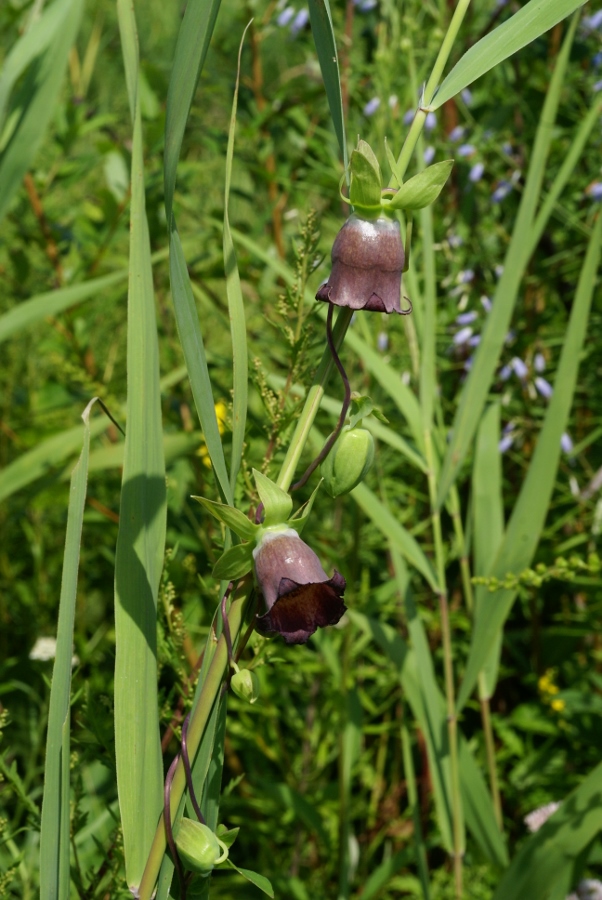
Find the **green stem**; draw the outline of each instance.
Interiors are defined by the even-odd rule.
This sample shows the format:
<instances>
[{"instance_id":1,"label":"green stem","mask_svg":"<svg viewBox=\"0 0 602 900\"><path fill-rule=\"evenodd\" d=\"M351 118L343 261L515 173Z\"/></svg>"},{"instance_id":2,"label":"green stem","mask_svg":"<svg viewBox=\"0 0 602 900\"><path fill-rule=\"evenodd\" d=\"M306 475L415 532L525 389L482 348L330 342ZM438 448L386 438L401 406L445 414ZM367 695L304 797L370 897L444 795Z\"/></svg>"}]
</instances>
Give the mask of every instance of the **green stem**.
<instances>
[{"instance_id":1,"label":"green stem","mask_svg":"<svg viewBox=\"0 0 602 900\"><path fill-rule=\"evenodd\" d=\"M503 829L503 822L493 734L490 713L490 699L487 693L485 674L480 672L478 682L482 724L485 738L487 763L490 786L496 820L501 832ZM456 537L460 550L460 565L463 588L467 609L472 615L474 608L474 598L470 567L465 545L464 531L460 514L460 507L457 487L454 485L449 492L450 509Z\"/></svg>"},{"instance_id":2,"label":"green stem","mask_svg":"<svg viewBox=\"0 0 602 900\"><path fill-rule=\"evenodd\" d=\"M192 761L198 750L206 725L219 692L222 681L228 665L228 651L224 634L219 639L197 703L191 714L187 738L189 756ZM157 880L166 848L166 837L163 816L161 814L138 892L138 900L150 900ZM244 591L232 601L228 617L232 642L236 641L243 619L244 607L253 587L250 578ZM186 780L183 762L180 758L172 783L170 805L172 820L177 811L186 787Z\"/></svg>"},{"instance_id":3,"label":"green stem","mask_svg":"<svg viewBox=\"0 0 602 900\"><path fill-rule=\"evenodd\" d=\"M462 893L463 832L459 772L457 730L457 718L455 708L455 695L453 671L453 660L448 601L445 573L445 562L440 513L436 505L436 496L437 490L431 429L426 429L424 435L426 460L428 468L428 481L437 574L443 647L445 684L450 762L452 815L453 825L453 855L456 899L460 900Z\"/></svg>"},{"instance_id":4,"label":"green stem","mask_svg":"<svg viewBox=\"0 0 602 900\"><path fill-rule=\"evenodd\" d=\"M430 900L430 892L427 855L421 826L418 794L409 733L404 721L402 720L401 730L403 758L409 804L411 808L414 827L414 842L416 847L418 871L423 893L424 900Z\"/></svg>"},{"instance_id":5,"label":"green stem","mask_svg":"<svg viewBox=\"0 0 602 900\"><path fill-rule=\"evenodd\" d=\"M423 94L421 105L417 110L397 162L397 169L400 175L404 176L421 133L432 101L450 54L454 43L471 0L460 0L457 5L440 48L439 52ZM390 187L394 186L396 180L393 175L389 183Z\"/></svg>"},{"instance_id":6,"label":"green stem","mask_svg":"<svg viewBox=\"0 0 602 900\"><path fill-rule=\"evenodd\" d=\"M324 352L312 385L307 394L305 404L296 428L280 472L277 483L282 490L287 491L294 477L294 473L307 441L325 391L325 387L332 371L334 363L330 349L326 348ZM342 344L353 313L352 309L342 308L333 330L333 340L338 352Z\"/></svg>"}]
</instances>

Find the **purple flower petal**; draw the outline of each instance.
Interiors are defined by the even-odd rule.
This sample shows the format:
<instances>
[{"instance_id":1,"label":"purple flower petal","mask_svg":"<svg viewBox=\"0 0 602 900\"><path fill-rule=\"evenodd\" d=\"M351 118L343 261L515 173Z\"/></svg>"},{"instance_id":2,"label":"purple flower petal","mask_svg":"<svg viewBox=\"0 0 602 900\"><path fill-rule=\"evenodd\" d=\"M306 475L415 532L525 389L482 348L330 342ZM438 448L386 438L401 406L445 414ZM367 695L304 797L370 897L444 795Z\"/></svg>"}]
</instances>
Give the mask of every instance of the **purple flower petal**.
<instances>
[{"instance_id":1,"label":"purple flower petal","mask_svg":"<svg viewBox=\"0 0 602 900\"><path fill-rule=\"evenodd\" d=\"M493 193L491 198L493 203L498 203L506 197L512 190L513 186L510 182L506 181L501 181Z\"/></svg>"},{"instance_id":2,"label":"purple flower petal","mask_svg":"<svg viewBox=\"0 0 602 900\"><path fill-rule=\"evenodd\" d=\"M521 380L526 380L528 373L528 368L522 359L518 357L514 357L511 361L511 365L514 372Z\"/></svg>"},{"instance_id":3,"label":"purple flower petal","mask_svg":"<svg viewBox=\"0 0 602 900\"><path fill-rule=\"evenodd\" d=\"M456 323L461 326L470 324L472 322L477 318L477 312L473 310L459 314L456 318Z\"/></svg>"},{"instance_id":4,"label":"purple flower petal","mask_svg":"<svg viewBox=\"0 0 602 900\"><path fill-rule=\"evenodd\" d=\"M482 162L478 162L472 166L469 175L469 180L474 183L480 181L484 173L485 166Z\"/></svg>"},{"instance_id":5,"label":"purple flower petal","mask_svg":"<svg viewBox=\"0 0 602 900\"><path fill-rule=\"evenodd\" d=\"M435 155L435 148L432 146L427 146L424 151L423 157L426 165L429 165L432 161Z\"/></svg>"},{"instance_id":6,"label":"purple flower petal","mask_svg":"<svg viewBox=\"0 0 602 900\"><path fill-rule=\"evenodd\" d=\"M589 196L595 201L599 201L602 200L602 182L598 182L594 181L587 187L585 193Z\"/></svg>"},{"instance_id":7,"label":"purple flower petal","mask_svg":"<svg viewBox=\"0 0 602 900\"><path fill-rule=\"evenodd\" d=\"M291 25L290 31L293 36L297 36L307 25L309 21L309 12L307 8L302 8L295 17Z\"/></svg>"},{"instance_id":8,"label":"purple flower petal","mask_svg":"<svg viewBox=\"0 0 602 900\"><path fill-rule=\"evenodd\" d=\"M277 19L277 24L281 27L286 27L290 23L293 18L295 12L294 8L289 6L284 9L279 15Z\"/></svg>"},{"instance_id":9,"label":"purple flower petal","mask_svg":"<svg viewBox=\"0 0 602 900\"><path fill-rule=\"evenodd\" d=\"M540 394L542 396L547 399L551 398L553 394L553 387L546 379L541 376L537 376L534 380L535 386Z\"/></svg>"},{"instance_id":10,"label":"purple flower petal","mask_svg":"<svg viewBox=\"0 0 602 900\"><path fill-rule=\"evenodd\" d=\"M462 126L459 125L454 127L448 136L449 142L455 143L461 141L466 133L466 129Z\"/></svg>"},{"instance_id":11,"label":"purple flower petal","mask_svg":"<svg viewBox=\"0 0 602 900\"><path fill-rule=\"evenodd\" d=\"M514 439L513 435L509 434L501 438L498 444L498 449L501 454L505 453L513 445Z\"/></svg>"},{"instance_id":12,"label":"purple flower petal","mask_svg":"<svg viewBox=\"0 0 602 900\"><path fill-rule=\"evenodd\" d=\"M458 147L457 151L457 155L464 158L472 156L476 152L476 148L471 144L463 144Z\"/></svg>"},{"instance_id":13,"label":"purple flower petal","mask_svg":"<svg viewBox=\"0 0 602 900\"><path fill-rule=\"evenodd\" d=\"M481 340L481 335L476 334L471 337L468 342L470 347L474 347L479 345Z\"/></svg>"},{"instance_id":14,"label":"purple flower petal","mask_svg":"<svg viewBox=\"0 0 602 900\"><path fill-rule=\"evenodd\" d=\"M436 114L433 112L429 112L426 117L424 125L426 131L430 132L436 127L437 121Z\"/></svg>"},{"instance_id":15,"label":"purple flower petal","mask_svg":"<svg viewBox=\"0 0 602 900\"><path fill-rule=\"evenodd\" d=\"M415 114L415 109L410 109L406 111L403 117L403 124L407 125L411 124L414 118Z\"/></svg>"},{"instance_id":16,"label":"purple flower petal","mask_svg":"<svg viewBox=\"0 0 602 900\"><path fill-rule=\"evenodd\" d=\"M364 105L363 112L365 116L370 117L377 111L380 106L381 102L380 98L374 97Z\"/></svg>"},{"instance_id":17,"label":"purple flower petal","mask_svg":"<svg viewBox=\"0 0 602 900\"><path fill-rule=\"evenodd\" d=\"M560 442L561 448L565 454L569 454L573 451L574 445L572 439L568 433L564 432L561 436Z\"/></svg>"},{"instance_id":18,"label":"purple flower petal","mask_svg":"<svg viewBox=\"0 0 602 900\"><path fill-rule=\"evenodd\" d=\"M466 105L470 107L473 102L473 97L472 93L468 88L464 88L461 92L462 99Z\"/></svg>"},{"instance_id":19,"label":"purple flower petal","mask_svg":"<svg viewBox=\"0 0 602 900\"><path fill-rule=\"evenodd\" d=\"M540 373L544 371L546 367L546 363L544 355L540 351L534 355L534 368L536 372Z\"/></svg>"},{"instance_id":20,"label":"purple flower petal","mask_svg":"<svg viewBox=\"0 0 602 900\"><path fill-rule=\"evenodd\" d=\"M379 351L384 352L388 349L389 341L388 336L386 332L379 332L377 339L377 346Z\"/></svg>"},{"instance_id":21,"label":"purple flower petal","mask_svg":"<svg viewBox=\"0 0 602 900\"><path fill-rule=\"evenodd\" d=\"M513 370L511 364L506 364L500 369L499 376L502 381L507 381L511 375Z\"/></svg>"},{"instance_id":22,"label":"purple flower petal","mask_svg":"<svg viewBox=\"0 0 602 900\"><path fill-rule=\"evenodd\" d=\"M486 313L489 313L492 307L492 302L488 296L482 295L480 299L481 304Z\"/></svg>"},{"instance_id":23,"label":"purple flower petal","mask_svg":"<svg viewBox=\"0 0 602 900\"><path fill-rule=\"evenodd\" d=\"M453 343L457 346L461 346L469 341L473 334L473 330L470 326L466 326L458 331L453 337Z\"/></svg>"}]
</instances>

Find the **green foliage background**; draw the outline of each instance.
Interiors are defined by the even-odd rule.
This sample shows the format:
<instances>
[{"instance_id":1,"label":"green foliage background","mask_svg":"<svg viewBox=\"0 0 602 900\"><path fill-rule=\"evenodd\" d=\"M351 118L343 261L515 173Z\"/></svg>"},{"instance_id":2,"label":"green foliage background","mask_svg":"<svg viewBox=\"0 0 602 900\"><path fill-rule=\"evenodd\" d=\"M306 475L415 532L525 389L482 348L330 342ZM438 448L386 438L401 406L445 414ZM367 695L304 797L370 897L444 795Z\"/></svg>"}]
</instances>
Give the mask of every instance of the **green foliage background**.
<instances>
[{"instance_id":1,"label":"green foliage background","mask_svg":"<svg viewBox=\"0 0 602 900\"><path fill-rule=\"evenodd\" d=\"M124 280L103 288L79 304L16 332L0 345L0 691L2 739L0 746L0 896L28 898L38 893L39 827L51 663L30 656L38 638L56 634L70 473L82 443L66 437L91 397L99 396L119 423L124 425L126 390L126 314L131 126L114 3L88 4L51 122L24 183L15 194L0 229L0 316L41 294L121 272ZM239 40L251 14L255 17L243 55L230 209L247 318L252 380L244 465L235 500L244 505L254 499L251 468L277 471L302 404L298 392L282 393L283 383L309 385L325 344L320 310L303 302L327 275L330 246L346 215L337 190L343 171L310 31L279 26L277 5L223 3L185 136L174 200L228 451L231 353L222 251L223 189L227 138ZM305 898L360 897L422 896L411 843L416 833L402 743L403 727L410 735L433 897L452 897L452 879L438 830L424 745L393 668L353 619L296 648L254 637L248 658L261 649L260 699L253 707L230 698L220 821L242 828L232 858L270 877L277 896ZM601 493L586 487L602 465L601 312L599 286L594 296L569 429L575 448L563 454L536 561L545 573L559 556L575 556L572 566L535 585L525 578L506 629L498 684L491 705L505 829L512 857L525 839L524 814L552 800L562 800L598 762L602 705L601 580L595 564L578 565L600 549ZM166 766L178 749L177 735L218 597L219 586L209 574L224 545L220 525L202 514L191 493L219 499L189 391L170 298L163 186L165 103L181 11L177 5L150 0L137 10L141 57L146 192L158 324L168 493L167 556L159 597L159 691ZM535 131L566 22L476 82L469 96L445 103L424 139L438 160L457 157L451 180L433 208L437 278L437 360L441 405L440 439L452 420L472 350L454 343L458 313L475 310L475 335L488 315L479 298L493 294L516 215ZM112 712L114 656L113 580L123 449L119 431L111 423L93 439L77 598L72 699L72 897L127 897L116 790ZM500 364L523 358L529 375L494 379L490 399L500 402L502 427L512 422L513 446L503 457L503 502L507 521L534 450L547 403L534 386L536 353L545 357L545 379L553 381L596 208L591 187L600 177L598 120L529 264ZM417 105L411 78L429 71L444 32L445 5L384 2L368 11L333 3L349 135L362 134L385 164L384 137L397 153L407 130L403 115ZM348 607L408 635L404 590L413 594L441 684L444 678L437 599L414 572L399 579L382 533L353 499L319 496L304 536L327 565L346 575ZM424 475L381 440L368 485L433 557L428 490ZM571 53L547 168L543 198L589 109L599 72L592 60L602 43L600 33L580 27ZM360 313L351 327L413 391L418 386L415 323ZM448 512L443 512L455 663L461 675L468 653L472 623L463 596L458 545ZM343 355L354 389L371 396L397 435L413 443L408 424L365 360L347 348ZM466 857L466 896L490 898L501 876L469 840ZM0 7L0 62L33 12L29 3L12 0ZM506 11L477 3L465 19L456 55L492 28ZM485 772L485 750L477 699L462 713L461 730ZM232 874L213 878L212 897L256 897L259 891ZM470 459L459 477L461 512L471 550ZM581 868L592 877L602 876L601 845L593 840ZM326 404L316 424L323 436L332 430L338 407ZM38 448L15 490L13 463ZM372 891L369 878L390 859L388 875ZM503 180L513 187L498 204L491 197ZM474 184L468 175L475 162L484 163L484 176ZM414 264L421 269L422 243L414 239ZM372 116L363 111L374 96L382 101ZM459 124L467 130L461 142L449 138Z\"/></svg>"}]
</instances>

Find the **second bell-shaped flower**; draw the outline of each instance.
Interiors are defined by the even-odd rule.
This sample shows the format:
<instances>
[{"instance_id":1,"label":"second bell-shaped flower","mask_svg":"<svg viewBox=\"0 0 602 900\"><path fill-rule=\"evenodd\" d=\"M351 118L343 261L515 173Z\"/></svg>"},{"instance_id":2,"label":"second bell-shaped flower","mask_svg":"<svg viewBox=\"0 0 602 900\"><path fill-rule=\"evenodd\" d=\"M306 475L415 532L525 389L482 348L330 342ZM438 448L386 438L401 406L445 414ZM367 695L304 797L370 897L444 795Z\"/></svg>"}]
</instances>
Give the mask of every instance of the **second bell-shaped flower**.
<instances>
[{"instance_id":1,"label":"second bell-shaped flower","mask_svg":"<svg viewBox=\"0 0 602 900\"><path fill-rule=\"evenodd\" d=\"M332 248L332 271L330 277L318 290L316 299L357 310L365 309L378 312L403 314L400 303L402 274L404 263L404 253L399 222L385 215L372 219L364 219L354 214L350 216L337 235Z\"/></svg>"},{"instance_id":2,"label":"second bell-shaped flower","mask_svg":"<svg viewBox=\"0 0 602 900\"><path fill-rule=\"evenodd\" d=\"M315 553L299 536L295 530L287 528L265 532L253 552L256 580L265 601L266 613L258 617L257 626L260 632L280 634L288 644L305 643L317 628L336 624L347 609L342 599L346 585L345 579L335 570L332 579L328 577Z\"/></svg>"}]
</instances>

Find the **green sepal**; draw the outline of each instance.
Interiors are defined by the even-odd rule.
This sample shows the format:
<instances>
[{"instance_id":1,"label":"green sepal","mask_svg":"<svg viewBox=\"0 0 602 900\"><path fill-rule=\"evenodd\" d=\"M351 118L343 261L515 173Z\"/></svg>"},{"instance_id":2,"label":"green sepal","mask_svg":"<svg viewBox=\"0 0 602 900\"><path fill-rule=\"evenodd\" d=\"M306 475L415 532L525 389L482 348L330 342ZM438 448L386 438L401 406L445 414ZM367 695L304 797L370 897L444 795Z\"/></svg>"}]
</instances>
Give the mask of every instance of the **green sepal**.
<instances>
[{"instance_id":1,"label":"green sepal","mask_svg":"<svg viewBox=\"0 0 602 900\"><path fill-rule=\"evenodd\" d=\"M213 577L223 580L237 580L243 577L253 569L252 543L243 543L230 548L224 552L214 565L212 573Z\"/></svg>"},{"instance_id":2,"label":"green sepal","mask_svg":"<svg viewBox=\"0 0 602 900\"><path fill-rule=\"evenodd\" d=\"M253 523L239 510L233 507L198 496L193 495L192 498L196 500L203 505L206 510L217 519L222 522L244 540L254 540L256 536L259 527Z\"/></svg>"},{"instance_id":3,"label":"green sepal","mask_svg":"<svg viewBox=\"0 0 602 900\"><path fill-rule=\"evenodd\" d=\"M218 868L232 868L247 880L256 886L264 893L271 898L274 898L274 892L270 881L264 876L250 870L237 867L229 858Z\"/></svg>"},{"instance_id":4,"label":"green sepal","mask_svg":"<svg viewBox=\"0 0 602 900\"><path fill-rule=\"evenodd\" d=\"M260 683L257 674L246 667L245 669L240 669L232 675L230 682L230 686L235 695L252 705L256 702L259 696Z\"/></svg>"},{"instance_id":5,"label":"green sepal","mask_svg":"<svg viewBox=\"0 0 602 900\"><path fill-rule=\"evenodd\" d=\"M369 396L356 394L352 394L350 403L349 428L353 429L365 418L372 415L384 424L388 424L389 420L385 417L380 408L376 407Z\"/></svg>"},{"instance_id":6,"label":"green sepal","mask_svg":"<svg viewBox=\"0 0 602 900\"><path fill-rule=\"evenodd\" d=\"M223 824L219 824L216 830L216 835L223 844L229 849L232 847L240 831L240 827L229 829Z\"/></svg>"},{"instance_id":7,"label":"green sepal","mask_svg":"<svg viewBox=\"0 0 602 900\"><path fill-rule=\"evenodd\" d=\"M288 520L287 525L296 531L300 535L310 515L313 504L318 491L320 489L322 482L321 478L307 502L301 506L292 517Z\"/></svg>"},{"instance_id":8,"label":"green sepal","mask_svg":"<svg viewBox=\"0 0 602 900\"><path fill-rule=\"evenodd\" d=\"M386 138L384 139L385 149L386 153L388 162L392 172L400 187L403 183L403 179L399 171L395 157L388 143Z\"/></svg>"},{"instance_id":9,"label":"green sepal","mask_svg":"<svg viewBox=\"0 0 602 900\"><path fill-rule=\"evenodd\" d=\"M352 205L356 208L379 209L381 204L381 196L382 178L379 163L370 146L364 141L360 139L356 148L352 152L350 161L351 175L351 181L349 199Z\"/></svg>"},{"instance_id":10,"label":"green sepal","mask_svg":"<svg viewBox=\"0 0 602 900\"><path fill-rule=\"evenodd\" d=\"M209 875L215 866L227 858L222 852L222 848L215 834L204 824L184 817L181 821L175 838L175 842L181 859L185 867L189 870L204 876Z\"/></svg>"},{"instance_id":11,"label":"green sepal","mask_svg":"<svg viewBox=\"0 0 602 900\"><path fill-rule=\"evenodd\" d=\"M421 209L431 204L438 197L450 174L455 160L450 159L435 164L427 168L404 183L388 204L388 209L399 209L414 210Z\"/></svg>"},{"instance_id":12,"label":"green sepal","mask_svg":"<svg viewBox=\"0 0 602 900\"><path fill-rule=\"evenodd\" d=\"M264 519L262 525L266 527L286 522L291 513L293 505L292 498L267 477L253 468L253 474L258 493L264 508Z\"/></svg>"}]
</instances>

